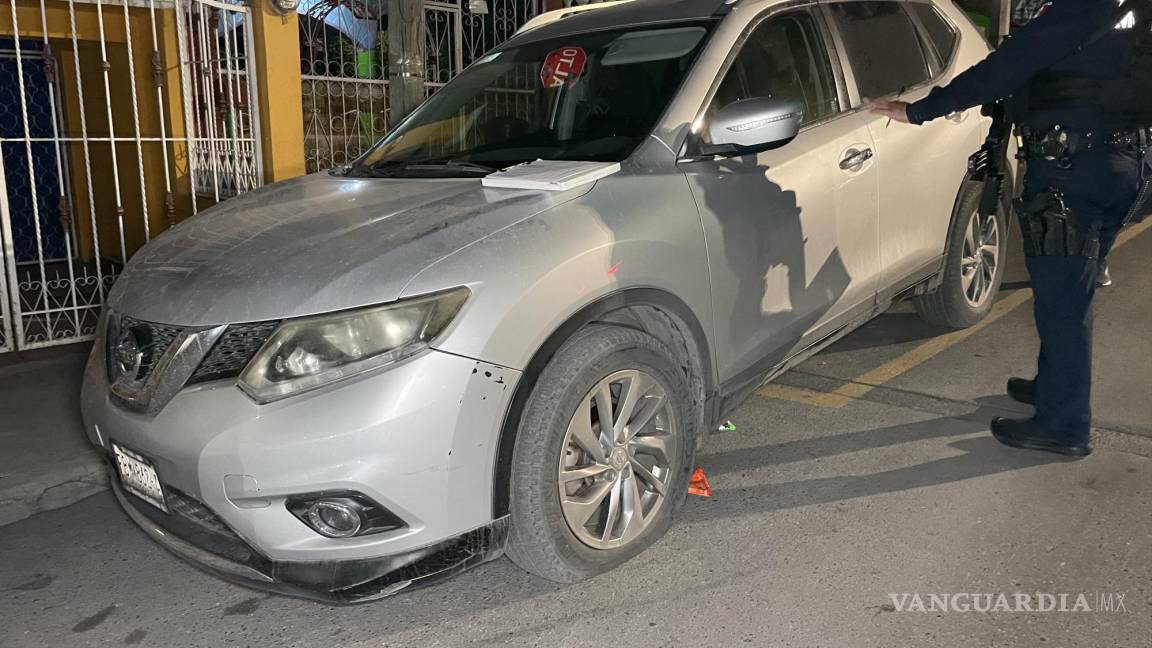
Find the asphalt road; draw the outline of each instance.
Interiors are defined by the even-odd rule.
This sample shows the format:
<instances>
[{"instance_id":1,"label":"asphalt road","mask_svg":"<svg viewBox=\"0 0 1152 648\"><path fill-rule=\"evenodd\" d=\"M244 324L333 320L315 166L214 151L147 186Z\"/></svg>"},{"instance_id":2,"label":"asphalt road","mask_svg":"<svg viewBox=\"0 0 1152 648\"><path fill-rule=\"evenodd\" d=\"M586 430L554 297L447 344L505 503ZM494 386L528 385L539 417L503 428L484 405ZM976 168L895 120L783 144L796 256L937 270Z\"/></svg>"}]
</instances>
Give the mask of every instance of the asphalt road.
<instances>
[{"instance_id":1,"label":"asphalt road","mask_svg":"<svg viewBox=\"0 0 1152 648\"><path fill-rule=\"evenodd\" d=\"M1102 295L1098 306L1097 453L1078 463L998 445L987 433L986 421L994 414L1021 410L999 394L1007 375L1030 372L1037 343L1029 326L1030 302L1016 272L995 320L967 336L929 330L902 307L870 324L753 399L733 418L738 430L713 437L700 459L716 492L712 499L691 498L667 538L622 568L575 586L563 587L536 579L501 559L445 583L366 605L342 609L254 592L217 581L165 553L132 527L107 493L0 529L0 646L555 646L973 646L1152 646L1152 428L1152 348L1149 339L1152 233L1142 233L1118 250L1112 259L1118 286ZM1092 611L900 611L893 600L961 593L1013 596L1017 593L1068 595L1067 608L1082 594Z\"/></svg>"}]
</instances>

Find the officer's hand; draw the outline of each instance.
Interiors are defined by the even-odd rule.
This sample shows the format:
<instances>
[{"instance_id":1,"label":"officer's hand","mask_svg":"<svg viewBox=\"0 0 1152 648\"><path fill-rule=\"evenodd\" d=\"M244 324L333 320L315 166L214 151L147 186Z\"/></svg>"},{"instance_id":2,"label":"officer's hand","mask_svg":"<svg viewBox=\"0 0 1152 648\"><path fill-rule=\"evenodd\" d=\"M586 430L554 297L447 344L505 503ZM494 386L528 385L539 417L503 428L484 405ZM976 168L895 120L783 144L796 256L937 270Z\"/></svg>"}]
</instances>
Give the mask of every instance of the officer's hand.
<instances>
[{"instance_id":1,"label":"officer's hand","mask_svg":"<svg viewBox=\"0 0 1152 648\"><path fill-rule=\"evenodd\" d=\"M902 101L879 101L875 102L867 102L866 107L873 112L899 122L904 123L910 123L907 114L909 103Z\"/></svg>"}]
</instances>

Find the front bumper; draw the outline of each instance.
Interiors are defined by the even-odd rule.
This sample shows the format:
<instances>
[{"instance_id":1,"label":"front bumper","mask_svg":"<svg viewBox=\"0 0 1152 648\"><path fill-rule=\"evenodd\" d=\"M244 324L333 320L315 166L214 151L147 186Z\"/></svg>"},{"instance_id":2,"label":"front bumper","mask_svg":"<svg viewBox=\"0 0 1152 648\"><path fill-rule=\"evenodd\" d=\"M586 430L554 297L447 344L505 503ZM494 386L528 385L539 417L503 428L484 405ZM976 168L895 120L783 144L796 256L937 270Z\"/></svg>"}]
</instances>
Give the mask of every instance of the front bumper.
<instances>
[{"instance_id":1,"label":"front bumper","mask_svg":"<svg viewBox=\"0 0 1152 648\"><path fill-rule=\"evenodd\" d=\"M184 502L169 514L125 493L110 463L110 481L115 495L124 511L149 537L180 558L227 581L262 590L334 604L349 604L369 601L442 580L502 555L507 535L507 516L481 527L429 546L379 558L339 561L278 561L267 558L205 510L189 514L186 509L197 506L195 502Z\"/></svg>"},{"instance_id":2,"label":"front bumper","mask_svg":"<svg viewBox=\"0 0 1152 648\"><path fill-rule=\"evenodd\" d=\"M104 346L98 335L86 373L81 401L88 438L108 455L114 442L143 456L155 467L163 488L215 519L214 530L227 529L227 551L222 551L221 537L184 525L128 494L125 510L157 540L179 554L231 580L330 601L359 600L455 571L498 555L502 542L501 522L493 519L493 478L500 428L520 373L502 367L432 350L382 371L372 372L316 391L264 405L253 402L229 379L184 388L154 416L125 409L111 399L104 367ZM343 539L326 538L310 528L285 507L289 497L335 491L359 492L402 519L404 528ZM461 542L472 548L461 554Z\"/></svg>"}]
</instances>

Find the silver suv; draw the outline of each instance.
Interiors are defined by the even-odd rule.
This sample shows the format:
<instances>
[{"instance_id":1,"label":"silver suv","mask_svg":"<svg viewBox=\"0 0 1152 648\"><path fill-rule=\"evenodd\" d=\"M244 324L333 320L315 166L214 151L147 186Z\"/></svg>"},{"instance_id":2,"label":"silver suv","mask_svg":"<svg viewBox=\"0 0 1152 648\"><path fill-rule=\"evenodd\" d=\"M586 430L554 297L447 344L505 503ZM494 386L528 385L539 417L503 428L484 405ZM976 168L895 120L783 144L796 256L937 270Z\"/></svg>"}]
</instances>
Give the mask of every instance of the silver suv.
<instances>
[{"instance_id":1,"label":"silver suv","mask_svg":"<svg viewBox=\"0 0 1152 648\"><path fill-rule=\"evenodd\" d=\"M963 328L988 313L1002 273L1006 227L1002 216L977 216L978 188L966 178L966 157L980 145L987 122L974 109L916 129L888 123L860 108L865 97L914 99L987 54L988 47L963 14L948 1L639 0L543 17L452 80L358 161L334 171L286 181L234 198L175 227L140 250L114 287L86 373L82 405L89 437L110 458L116 495L132 519L173 552L232 581L333 602L365 601L449 575L505 553L526 570L555 581L578 581L620 564L661 538L684 499L696 450L710 431L753 390L907 296L931 322Z\"/></svg>"}]
</instances>

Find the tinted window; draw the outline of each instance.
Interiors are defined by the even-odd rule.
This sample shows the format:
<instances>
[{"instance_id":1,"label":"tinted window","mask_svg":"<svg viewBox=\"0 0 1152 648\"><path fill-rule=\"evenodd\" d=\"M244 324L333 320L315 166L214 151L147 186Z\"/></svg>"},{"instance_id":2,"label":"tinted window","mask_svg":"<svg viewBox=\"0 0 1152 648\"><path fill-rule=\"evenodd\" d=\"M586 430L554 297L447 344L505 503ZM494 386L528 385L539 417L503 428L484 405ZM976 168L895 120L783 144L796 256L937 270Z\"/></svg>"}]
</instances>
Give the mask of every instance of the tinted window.
<instances>
[{"instance_id":1,"label":"tinted window","mask_svg":"<svg viewBox=\"0 0 1152 648\"><path fill-rule=\"evenodd\" d=\"M832 5L831 10L842 37L861 95L873 99L892 94L925 81L931 76L925 54L915 27L910 18L898 2L854 2Z\"/></svg>"},{"instance_id":2,"label":"tinted window","mask_svg":"<svg viewBox=\"0 0 1152 648\"><path fill-rule=\"evenodd\" d=\"M958 35L951 25L938 11L934 6L926 3L912 3L905 6L921 22L941 65L945 66L950 62L958 44Z\"/></svg>"},{"instance_id":3,"label":"tinted window","mask_svg":"<svg viewBox=\"0 0 1152 648\"><path fill-rule=\"evenodd\" d=\"M811 123L839 113L839 105L834 76L824 41L812 16L806 12L796 12L768 20L757 27L744 44L721 83L710 107L714 111L736 100L756 97L799 98L804 104L804 123Z\"/></svg>"}]
</instances>

